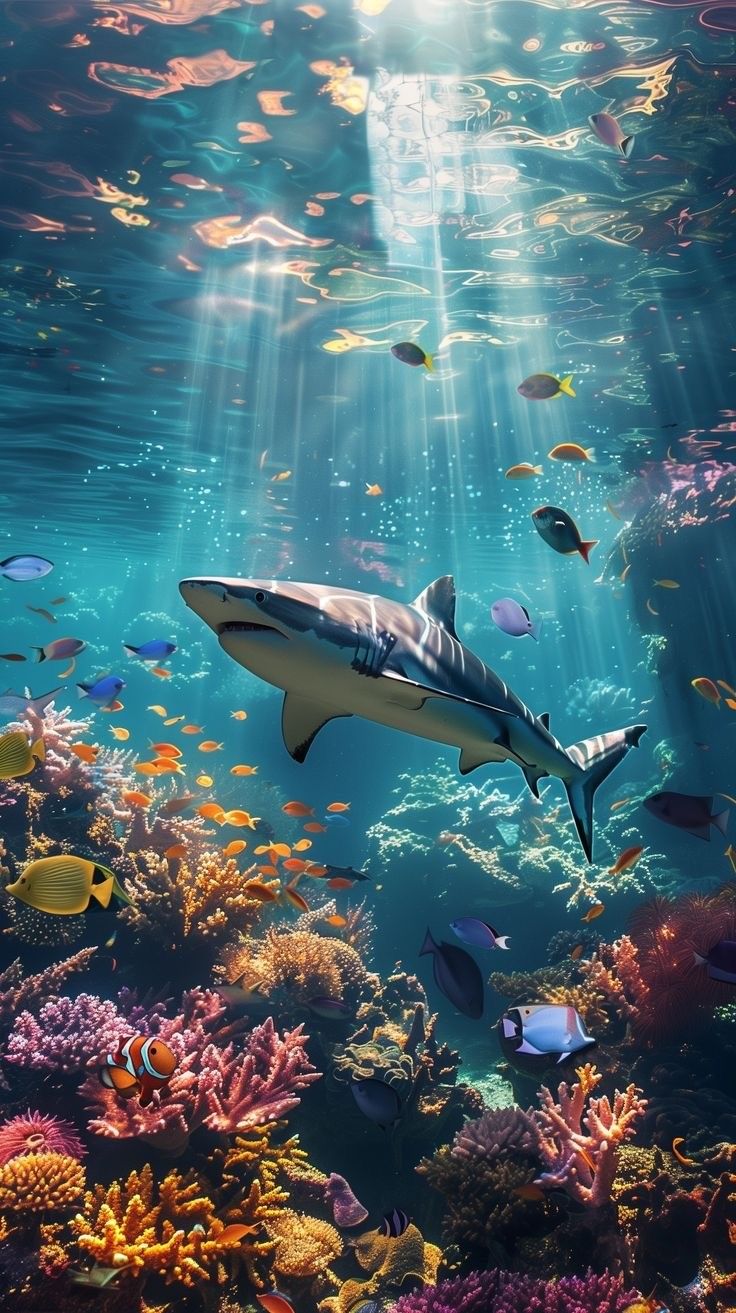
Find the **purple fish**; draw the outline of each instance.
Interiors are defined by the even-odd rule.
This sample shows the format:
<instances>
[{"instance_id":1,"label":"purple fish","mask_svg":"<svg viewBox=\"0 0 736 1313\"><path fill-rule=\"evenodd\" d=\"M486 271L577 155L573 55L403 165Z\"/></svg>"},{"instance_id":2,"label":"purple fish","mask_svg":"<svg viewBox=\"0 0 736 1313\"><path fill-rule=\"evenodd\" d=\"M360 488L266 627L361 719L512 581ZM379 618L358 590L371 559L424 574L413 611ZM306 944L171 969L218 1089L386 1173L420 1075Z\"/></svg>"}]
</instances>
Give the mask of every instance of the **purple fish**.
<instances>
[{"instance_id":1,"label":"purple fish","mask_svg":"<svg viewBox=\"0 0 736 1313\"><path fill-rule=\"evenodd\" d=\"M459 939L473 947L488 949L508 949L508 936L501 935L491 926L479 918L471 917L461 917L451 922L451 928Z\"/></svg>"},{"instance_id":2,"label":"purple fish","mask_svg":"<svg viewBox=\"0 0 736 1313\"><path fill-rule=\"evenodd\" d=\"M401 1100L394 1089L381 1080L372 1077L351 1082L350 1087L357 1106L366 1118L385 1129L395 1123L399 1118L401 1111Z\"/></svg>"},{"instance_id":3,"label":"purple fish","mask_svg":"<svg viewBox=\"0 0 736 1313\"><path fill-rule=\"evenodd\" d=\"M46 576L54 567L53 563L42 557L33 555L14 555L0 562L0 574L7 579L16 582L26 582Z\"/></svg>"},{"instance_id":4,"label":"purple fish","mask_svg":"<svg viewBox=\"0 0 736 1313\"><path fill-rule=\"evenodd\" d=\"M588 121L599 139L605 144L619 150L624 157L628 159L632 152L635 139L634 135L626 135L615 117L606 111L589 116Z\"/></svg>"},{"instance_id":5,"label":"purple fish","mask_svg":"<svg viewBox=\"0 0 736 1313\"><path fill-rule=\"evenodd\" d=\"M707 966L707 973L711 979L731 984L736 984L736 940L719 940L709 951L706 956L694 953L695 963L699 966Z\"/></svg>"},{"instance_id":6,"label":"purple fish","mask_svg":"<svg viewBox=\"0 0 736 1313\"><path fill-rule=\"evenodd\" d=\"M439 989L458 1011L475 1020L480 1019L483 1013L484 1000L483 979L480 970L472 957L464 950L443 941L437 944L428 929L419 955L432 954L434 978Z\"/></svg>"},{"instance_id":7,"label":"purple fish","mask_svg":"<svg viewBox=\"0 0 736 1313\"><path fill-rule=\"evenodd\" d=\"M41 662L45 660L67 660L81 653L86 648L86 643L81 639L66 637L57 639L42 647L32 648L38 653L37 661Z\"/></svg>"},{"instance_id":8,"label":"purple fish","mask_svg":"<svg viewBox=\"0 0 736 1313\"><path fill-rule=\"evenodd\" d=\"M125 681L120 677L113 674L109 674L91 683L80 683L76 685L80 697L87 697L98 705L104 707L108 706L114 701L125 686Z\"/></svg>"},{"instance_id":9,"label":"purple fish","mask_svg":"<svg viewBox=\"0 0 736 1313\"><path fill-rule=\"evenodd\" d=\"M730 809L726 808L712 815L712 809L716 804L713 795L700 796L683 794L671 791L664 791L650 796L644 800L643 806L659 820L676 828L682 829L706 841L710 841L710 828L712 824L725 836Z\"/></svg>"},{"instance_id":10,"label":"purple fish","mask_svg":"<svg viewBox=\"0 0 736 1313\"><path fill-rule=\"evenodd\" d=\"M491 616L497 627L510 636L517 637L529 635L537 641L541 628L541 621L533 622L526 608L511 598L502 598L493 603L491 607Z\"/></svg>"}]
</instances>

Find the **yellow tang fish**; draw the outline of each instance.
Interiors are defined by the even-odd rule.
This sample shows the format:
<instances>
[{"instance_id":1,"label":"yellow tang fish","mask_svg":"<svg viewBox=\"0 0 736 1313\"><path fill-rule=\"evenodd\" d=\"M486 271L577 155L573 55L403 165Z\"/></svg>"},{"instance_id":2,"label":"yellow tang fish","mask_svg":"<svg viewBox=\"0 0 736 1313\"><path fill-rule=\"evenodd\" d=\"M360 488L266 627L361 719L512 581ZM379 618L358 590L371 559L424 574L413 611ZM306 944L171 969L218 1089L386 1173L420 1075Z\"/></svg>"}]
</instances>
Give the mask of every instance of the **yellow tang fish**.
<instances>
[{"instance_id":1,"label":"yellow tang fish","mask_svg":"<svg viewBox=\"0 0 736 1313\"><path fill-rule=\"evenodd\" d=\"M20 731L12 731L0 737L0 780L9 780L28 774L33 770L37 760L41 761L45 760L45 750L43 740L39 739L30 744L26 734Z\"/></svg>"},{"instance_id":2,"label":"yellow tang fish","mask_svg":"<svg viewBox=\"0 0 736 1313\"><path fill-rule=\"evenodd\" d=\"M39 911L57 915L75 915L86 911L93 897L105 908L109 907L113 894L126 904L132 904L132 900L122 887L113 871L103 865L78 856L65 854L40 859L29 864L15 883L6 886L6 892Z\"/></svg>"}]
</instances>

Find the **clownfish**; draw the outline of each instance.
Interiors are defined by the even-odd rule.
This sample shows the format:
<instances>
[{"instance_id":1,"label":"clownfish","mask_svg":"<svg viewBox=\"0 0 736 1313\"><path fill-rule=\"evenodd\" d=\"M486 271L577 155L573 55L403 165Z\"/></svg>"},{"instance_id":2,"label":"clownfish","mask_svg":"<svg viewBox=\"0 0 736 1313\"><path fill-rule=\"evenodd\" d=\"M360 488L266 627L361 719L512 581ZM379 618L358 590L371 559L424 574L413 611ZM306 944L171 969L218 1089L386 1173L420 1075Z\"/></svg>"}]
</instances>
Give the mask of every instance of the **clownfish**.
<instances>
[{"instance_id":1,"label":"clownfish","mask_svg":"<svg viewBox=\"0 0 736 1313\"><path fill-rule=\"evenodd\" d=\"M100 1069L100 1079L102 1084L113 1090L122 1098L128 1099L138 1096L141 1107L149 1106L154 1091L164 1089L173 1075L178 1064L176 1056L160 1038L137 1035L123 1040L114 1054L107 1053L105 1066Z\"/></svg>"}]
</instances>

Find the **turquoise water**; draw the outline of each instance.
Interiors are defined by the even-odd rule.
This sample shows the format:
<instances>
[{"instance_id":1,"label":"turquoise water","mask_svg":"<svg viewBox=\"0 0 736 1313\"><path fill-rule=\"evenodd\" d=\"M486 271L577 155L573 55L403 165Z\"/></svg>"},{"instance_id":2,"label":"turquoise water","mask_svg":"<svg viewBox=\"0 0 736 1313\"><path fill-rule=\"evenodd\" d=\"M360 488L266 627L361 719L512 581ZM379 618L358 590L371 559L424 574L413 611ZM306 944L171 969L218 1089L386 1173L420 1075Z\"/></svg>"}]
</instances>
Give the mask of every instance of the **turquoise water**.
<instances>
[{"instance_id":1,"label":"turquoise water","mask_svg":"<svg viewBox=\"0 0 736 1313\"><path fill-rule=\"evenodd\" d=\"M231 986L223 1025L304 1024L317 1081L287 1115L317 1171L344 1175L368 1208L367 1231L396 1206L444 1257L394 1277L345 1253L301 1274L272 1263L280 1223L246 1216L267 1248L254 1265L219 1254L190 1285L150 1255L125 1264L74 1234L74 1208L101 1234L91 1202L21 1209L0 1189L8 1308L245 1308L276 1287L297 1313L349 1313L368 1297L385 1310L410 1286L493 1267L543 1278L607 1271L624 1283L607 1307L625 1310L637 1289L674 1313L726 1308L735 1265L725 1237L703 1221L733 1155L733 979L715 980L693 959L734 938L732 837L707 823L735 793L733 290L736 10L731 3L334 0L299 6L287 0L6 0L0 4L0 393L0 555L39 554L54 572L27 582L0 578L2 690L57 695L45 722L6 714L5 730L45 739L46 762L0 785L3 883L12 883L32 860L65 852L114 868L134 903L93 914L24 913L3 894L2 968L20 957L22 980L89 946L88 968L23 999L13 972L0 981L2 1123L30 1109L74 1123L84 1143L87 1191L149 1164L155 1181L191 1168L223 1225L243 1223L245 1205L213 1165L247 1125L191 1124L177 1159L148 1133L99 1131L84 1092L108 1050L107 1031L66 1069L12 1058L19 1008L37 1018L44 999L138 990L140 1034L163 1034L154 996L176 1017L183 990ZM182 578L255 581L280 603L292 580L409 603L443 575L455 577L458 637L567 745L640 723L649 730L597 793L594 864L585 862L555 770L535 802L513 757L459 776L464 730L426 737L390 708L326 724L301 765L285 750L277 667L232 658L178 591ZM414 1172L484 1106L536 1105L538 1084L574 1080L575 1063L511 1063L493 1028L507 1007L544 1001L582 1007L606 1095L633 1082L650 1102L630 1124L643 1189L632 1203L622 1164L596 1198L515 1196L543 1170L509 1146L490 1195L488 1163L464 1184L494 1222L488 1244L448 1216L446 1197ZM353 1043L410 1045L411 1011L421 1004L456 1058L424 1057L432 1098L385 1133L354 1109L339 1057ZM458 946L450 921L476 916L512 941L508 954L466 946L486 981L483 1020L459 1013L419 952L426 930ZM312 932L355 948L370 979L274 983L252 944ZM531 517L542 504L562 509L593 548L589 561L552 550ZM708 837L668 824L641 804L662 789L703 799ZM457 648L447 672L400 658L401 642L385 668L432 690L479 699L460 679ZM615 944L631 933L647 988L591 999L598 968L626 972ZM306 910L288 899L285 859L358 870L370 877L343 889L296 871ZM219 885L215 929L201 899L207 861L239 838L238 873ZM509 597L542 624L538 642L499 629L489 608ZM341 654L316 686L326 707L354 650L329 632L315 659ZM113 672L125 681L117 710L98 709L74 687ZM571 380L572 395L529 401L518 387L535 373ZM232 879L271 884L251 916L235 909ZM177 645L156 671L124 650L159 637ZM36 662L34 649L72 635L85 645L76 658ZM290 1181L292 1210L335 1223L329 1208ZM162 805L185 792L193 795L180 830L153 820ZM601 140L588 119L612 113L631 152ZM432 369L408 367L389 348L408 340L432 357ZM173 742L182 773L135 772ZM71 1277L96 1263L113 1275L97 1294ZM261 820L234 824L196 812L208 802ZM316 994L346 1005L339 1022L309 1006ZM66 1256L32 1275L52 1241ZM531 1214L502 1220L517 1198Z\"/></svg>"}]
</instances>

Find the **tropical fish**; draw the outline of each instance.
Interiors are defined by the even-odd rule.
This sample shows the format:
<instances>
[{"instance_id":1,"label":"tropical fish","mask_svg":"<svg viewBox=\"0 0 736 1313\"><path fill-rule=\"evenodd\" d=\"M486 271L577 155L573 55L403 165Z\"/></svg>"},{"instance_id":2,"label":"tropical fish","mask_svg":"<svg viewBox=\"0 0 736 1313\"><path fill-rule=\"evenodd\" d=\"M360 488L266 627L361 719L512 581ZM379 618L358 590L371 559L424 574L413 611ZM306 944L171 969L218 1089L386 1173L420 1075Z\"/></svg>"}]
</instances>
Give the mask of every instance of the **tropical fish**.
<instances>
[{"instance_id":1,"label":"tropical fish","mask_svg":"<svg viewBox=\"0 0 736 1313\"><path fill-rule=\"evenodd\" d=\"M588 564L590 551L597 545L597 540L583 540L575 522L569 514L560 508L545 506L536 509L531 514L535 527L543 540L559 554L570 554L579 553Z\"/></svg>"},{"instance_id":2,"label":"tropical fish","mask_svg":"<svg viewBox=\"0 0 736 1313\"><path fill-rule=\"evenodd\" d=\"M65 596L61 596L56 598L52 599L50 604L56 606L66 603L69 599Z\"/></svg>"},{"instance_id":3,"label":"tropical fish","mask_svg":"<svg viewBox=\"0 0 736 1313\"><path fill-rule=\"evenodd\" d=\"M148 705L148 709L152 711L161 717L165 717L169 715L166 708L159 704Z\"/></svg>"},{"instance_id":4,"label":"tropical fish","mask_svg":"<svg viewBox=\"0 0 736 1313\"><path fill-rule=\"evenodd\" d=\"M672 1142L672 1152L678 1162L687 1166L695 1164L695 1160L687 1156L681 1152L681 1147L685 1142L685 1138L681 1136L674 1138Z\"/></svg>"},{"instance_id":5,"label":"tropical fish","mask_svg":"<svg viewBox=\"0 0 736 1313\"><path fill-rule=\"evenodd\" d=\"M172 672L166 668L158 666L149 666L150 672L155 676L161 679L168 679L172 677Z\"/></svg>"},{"instance_id":6,"label":"tropical fish","mask_svg":"<svg viewBox=\"0 0 736 1313\"><path fill-rule=\"evenodd\" d=\"M108 706L117 699L119 694L126 685L122 678L113 674L109 674L91 683L78 683L77 687L80 697L86 697L101 707Z\"/></svg>"},{"instance_id":7,"label":"tropical fish","mask_svg":"<svg viewBox=\"0 0 736 1313\"><path fill-rule=\"evenodd\" d=\"M86 911L93 897L104 909L108 908L113 895L126 904L132 904L132 900L119 883L113 871L101 864L75 855L66 854L38 859L26 867L18 880L6 887L6 892L39 911L59 915L76 915Z\"/></svg>"},{"instance_id":8,"label":"tropical fish","mask_svg":"<svg viewBox=\"0 0 736 1313\"><path fill-rule=\"evenodd\" d=\"M266 1313L294 1313L294 1309L292 1303L284 1296L277 1291L276 1290L265 1294L256 1294L255 1297L264 1309Z\"/></svg>"},{"instance_id":9,"label":"tropical fish","mask_svg":"<svg viewBox=\"0 0 736 1313\"><path fill-rule=\"evenodd\" d=\"M223 850L223 856L227 858L234 857L238 855L247 848L247 842L243 840L232 840Z\"/></svg>"},{"instance_id":10,"label":"tropical fish","mask_svg":"<svg viewBox=\"0 0 736 1313\"><path fill-rule=\"evenodd\" d=\"M207 788L212 787L214 781L210 775L204 773L196 776L196 783L201 787Z\"/></svg>"},{"instance_id":11,"label":"tropical fish","mask_svg":"<svg viewBox=\"0 0 736 1313\"><path fill-rule=\"evenodd\" d=\"M542 622L533 622L527 608L510 598L504 598L496 601L492 604L490 611L492 619L499 629L510 636L517 637L529 635L534 639L538 640Z\"/></svg>"},{"instance_id":12,"label":"tropical fish","mask_svg":"<svg viewBox=\"0 0 736 1313\"><path fill-rule=\"evenodd\" d=\"M340 813L348 811L351 805L350 803L336 801L328 804L325 810L329 813Z\"/></svg>"},{"instance_id":13,"label":"tropical fish","mask_svg":"<svg viewBox=\"0 0 736 1313\"><path fill-rule=\"evenodd\" d=\"M185 795L172 798L166 801L157 808L157 814L165 819L183 813L196 799L196 795Z\"/></svg>"},{"instance_id":14,"label":"tropical fish","mask_svg":"<svg viewBox=\"0 0 736 1313\"><path fill-rule=\"evenodd\" d=\"M403 342L390 346L391 354L400 361L412 367L424 366L430 373L433 369L433 358L418 345L412 342Z\"/></svg>"},{"instance_id":15,"label":"tropical fish","mask_svg":"<svg viewBox=\"0 0 736 1313\"><path fill-rule=\"evenodd\" d=\"M248 713L244 710L235 710L230 713L232 718L241 721L247 719L247 715Z\"/></svg>"},{"instance_id":16,"label":"tropical fish","mask_svg":"<svg viewBox=\"0 0 736 1313\"><path fill-rule=\"evenodd\" d=\"M130 737L130 732L128 729L121 726L110 726L110 731L117 741L127 741Z\"/></svg>"},{"instance_id":17,"label":"tropical fish","mask_svg":"<svg viewBox=\"0 0 736 1313\"><path fill-rule=\"evenodd\" d=\"M287 815L294 818L314 815L314 809L303 803L298 801L292 801L282 806L281 810Z\"/></svg>"},{"instance_id":18,"label":"tropical fish","mask_svg":"<svg viewBox=\"0 0 736 1313\"><path fill-rule=\"evenodd\" d=\"M202 816L203 818L216 820L224 816L224 809L218 804L214 802L209 802L203 804L196 809L198 815Z\"/></svg>"},{"instance_id":19,"label":"tropical fish","mask_svg":"<svg viewBox=\"0 0 736 1313\"><path fill-rule=\"evenodd\" d=\"M138 790L124 790L121 794L123 801L132 806L138 807L142 809L146 809L151 805L152 797Z\"/></svg>"},{"instance_id":20,"label":"tropical fish","mask_svg":"<svg viewBox=\"0 0 736 1313\"><path fill-rule=\"evenodd\" d=\"M589 907L581 919L584 923L589 923L596 919L604 913L606 905L601 902L596 902Z\"/></svg>"},{"instance_id":21,"label":"tropical fish","mask_svg":"<svg viewBox=\"0 0 736 1313\"><path fill-rule=\"evenodd\" d=\"M28 582L45 576L53 570L53 563L42 557L34 555L14 555L0 562L0 574L8 580L16 582Z\"/></svg>"},{"instance_id":22,"label":"tropical fish","mask_svg":"<svg viewBox=\"0 0 736 1313\"><path fill-rule=\"evenodd\" d=\"M669 579L653 579L653 585L670 590L675 590L680 588L680 585L677 581Z\"/></svg>"},{"instance_id":23,"label":"tropical fish","mask_svg":"<svg viewBox=\"0 0 736 1313\"><path fill-rule=\"evenodd\" d=\"M455 591L453 578L443 575L409 604L354 590L279 580L277 589L264 581L207 578L182 580L179 590L188 605L215 631L222 649L247 669L268 673L285 692L281 721L284 743L292 758L302 763L321 728L335 718L354 715L461 749L460 770L463 775L486 763L510 760L520 766L533 793L538 794L540 779L550 776L563 780L585 858L592 860L594 794L599 784L639 741L647 726L635 725L594 736L564 748L550 732L548 715L534 716L512 689L460 642L455 629ZM269 660L274 634L279 634L277 665ZM307 822L306 833L323 831L318 822Z\"/></svg>"},{"instance_id":24,"label":"tropical fish","mask_svg":"<svg viewBox=\"0 0 736 1313\"><path fill-rule=\"evenodd\" d=\"M283 888L282 894L283 898L289 902L299 911L304 913L309 911L309 906L307 902L293 885L289 884Z\"/></svg>"},{"instance_id":25,"label":"tropical fish","mask_svg":"<svg viewBox=\"0 0 736 1313\"><path fill-rule=\"evenodd\" d=\"M377 483L366 483L366 495L376 497L383 495L383 488Z\"/></svg>"},{"instance_id":26,"label":"tropical fish","mask_svg":"<svg viewBox=\"0 0 736 1313\"><path fill-rule=\"evenodd\" d=\"M572 375L564 376L561 380L551 373L537 373L526 378L516 389L525 399L537 401L559 397L563 393L570 397L575 397L576 394L572 387Z\"/></svg>"},{"instance_id":27,"label":"tropical fish","mask_svg":"<svg viewBox=\"0 0 736 1313\"><path fill-rule=\"evenodd\" d=\"M410 1224L410 1219L404 1211L397 1208L394 1208L383 1216L379 1229L382 1235L391 1238L398 1238L407 1230Z\"/></svg>"},{"instance_id":28,"label":"tropical fish","mask_svg":"<svg viewBox=\"0 0 736 1313\"><path fill-rule=\"evenodd\" d=\"M268 903L275 903L278 899L278 895L277 890L258 879L251 879L246 881L243 887L247 896L252 897L261 902Z\"/></svg>"},{"instance_id":29,"label":"tropical fish","mask_svg":"<svg viewBox=\"0 0 736 1313\"><path fill-rule=\"evenodd\" d=\"M313 845L313 841L302 838L293 845L293 851L308 851Z\"/></svg>"},{"instance_id":30,"label":"tropical fish","mask_svg":"<svg viewBox=\"0 0 736 1313\"><path fill-rule=\"evenodd\" d=\"M290 479L292 475L292 470L284 470L279 472L278 472L271 477L271 482L284 482Z\"/></svg>"},{"instance_id":31,"label":"tropical fish","mask_svg":"<svg viewBox=\"0 0 736 1313\"><path fill-rule=\"evenodd\" d=\"M134 772L149 777L156 776L159 772L157 766L152 762L141 762L135 764L133 768Z\"/></svg>"},{"instance_id":32,"label":"tropical fish","mask_svg":"<svg viewBox=\"0 0 736 1313\"><path fill-rule=\"evenodd\" d=\"M694 836L709 841L711 824L725 835L729 816L729 807L713 814L712 809L716 803L713 795L690 795L669 791L665 791L651 795L643 801L643 806L659 820L676 828L685 830Z\"/></svg>"},{"instance_id":33,"label":"tropical fish","mask_svg":"<svg viewBox=\"0 0 736 1313\"><path fill-rule=\"evenodd\" d=\"M37 761L45 761L45 746L42 738L31 742L23 731L11 731L0 737L0 780L9 780L29 774L34 768Z\"/></svg>"},{"instance_id":34,"label":"tropical fish","mask_svg":"<svg viewBox=\"0 0 736 1313\"><path fill-rule=\"evenodd\" d=\"M160 743L152 744L152 749L159 757L167 757L175 759L181 758L183 754L180 748L174 744L164 742Z\"/></svg>"},{"instance_id":35,"label":"tropical fish","mask_svg":"<svg viewBox=\"0 0 736 1313\"><path fill-rule=\"evenodd\" d=\"M259 767L243 764L239 764L230 768L230 773L235 776L240 777L245 777L253 775L257 773Z\"/></svg>"},{"instance_id":36,"label":"tropical fish","mask_svg":"<svg viewBox=\"0 0 736 1313\"><path fill-rule=\"evenodd\" d=\"M260 817L253 817L249 812L238 809L224 812L224 821L229 824L235 827L247 827L252 830L255 830Z\"/></svg>"},{"instance_id":37,"label":"tropical fish","mask_svg":"<svg viewBox=\"0 0 736 1313\"><path fill-rule=\"evenodd\" d=\"M450 923L452 930L461 941L473 947L488 949L509 949L509 937L500 934L487 923L476 917L462 917L454 920Z\"/></svg>"},{"instance_id":38,"label":"tropical fish","mask_svg":"<svg viewBox=\"0 0 736 1313\"><path fill-rule=\"evenodd\" d=\"M187 855L187 847L183 844L179 843L170 846L165 850L163 855L168 859L184 859Z\"/></svg>"},{"instance_id":39,"label":"tropical fish","mask_svg":"<svg viewBox=\"0 0 736 1313\"><path fill-rule=\"evenodd\" d=\"M7 653L3 654L0 654L0 659L12 662L23 662L27 659L24 655L17 653Z\"/></svg>"},{"instance_id":40,"label":"tropical fish","mask_svg":"<svg viewBox=\"0 0 736 1313\"><path fill-rule=\"evenodd\" d=\"M325 923L335 928L342 928L346 927L348 923L345 917L338 914L331 914L324 918Z\"/></svg>"},{"instance_id":41,"label":"tropical fish","mask_svg":"<svg viewBox=\"0 0 736 1313\"><path fill-rule=\"evenodd\" d=\"M123 643L124 650L130 655L144 661L158 662L171 656L177 649L177 645L171 641L160 639L152 639L139 646Z\"/></svg>"},{"instance_id":42,"label":"tropical fish","mask_svg":"<svg viewBox=\"0 0 736 1313\"><path fill-rule=\"evenodd\" d=\"M521 462L507 469L505 475L505 479L516 480L528 479L533 477L542 475L543 469L541 465L536 465L526 462Z\"/></svg>"},{"instance_id":43,"label":"tropical fish","mask_svg":"<svg viewBox=\"0 0 736 1313\"><path fill-rule=\"evenodd\" d=\"M217 751L222 750L225 745L221 742L217 742L213 740L204 740L197 745L198 751L205 753L211 753Z\"/></svg>"},{"instance_id":44,"label":"tropical fish","mask_svg":"<svg viewBox=\"0 0 736 1313\"><path fill-rule=\"evenodd\" d=\"M570 957L573 961L577 961L581 958L583 953L585 950L585 945L582 941L574 945L570 952Z\"/></svg>"},{"instance_id":45,"label":"tropical fish","mask_svg":"<svg viewBox=\"0 0 736 1313\"><path fill-rule=\"evenodd\" d=\"M146 1107L152 1102L153 1092L165 1090L178 1065L178 1058L160 1038L137 1035L123 1039L114 1053L108 1053L104 1066L99 1069L100 1082L126 1100L137 1096L142 1107Z\"/></svg>"},{"instance_id":46,"label":"tropical fish","mask_svg":"<svg viewBox=\"0 0 736 1313\"><path fill-rule=\"evenodd\" d=\"M736 984L736 940L721 939L703 956L694 952L695 963L699 966L706 966L708 975L711 979L731 984Z\"/></svg>"},{"instance_id":47,"label":"tropical fish","mask_svg":"<svg viewBox=\"0 0 736 1313\"><path fill-rule=\"evenodd\" d=\"M37 661L42 662L46 660L56 661L69 659L76 656L86 648L86 643L82 640L75 638L68 637L57 639L42 647L35 647L31 650L38 652Z\"/></svg>"},{"instance_id":48,"label":"tropical fish","mask_svg":"<svg viewBox=\"0 0 736 1313\"><path fill-rule=\"evenodd\" d=\"M324 816L324 820L327 827L332 829L339 828L348 827L352 824L350 818L344 815L339 815L333 814Z\"/></svg>"},{"instance_id":49,"label":"tropical fish","mask_svg":"<svg viewBox=\"0 0 736 1313\"><path fill-rule=\"evenodd\" d=\"M628 159L632 152L635 140L634 135L626 135L615 117L607 112L599 112L588 117L588 122L600 140L605 144L619 150L622 155Z\"/></svg>"},{"instance_id":50,"label":"tropical fish","mask_svg":"<svg viewBox=\"0 0 736 1313\"><path fill-rule=\"evenodd\" d=\"M337 1020L344 1021L354 1016L354 1010L341 999L325 995L320 995L309 999L306 1004L314 1014L326 1020Z\"/></svg>"},{"instance_id":51,"label":"tropical fish","mask_svg":"<svg viewBox=\"0 0 736 1313\"><path fill-rule=\"evenodd\" d=\"M699 677L691 680L691 686L707 701L716 706L721 702L721 694L719 689L713 681L706 677Z\"/></svg>"},{"instance_id":52,"label":"tropical fish","mask_svg":"<svg viewBox=\"0 0 736 1313\"><path fill-rule=\"evenodd\" d=\"M400 1118L402 1105L398 1094L393 1088L380 1079L374 1078L366 1078L350 1082L350 1090L359 1109L366 1118L385 1129L394 1124Z\"/></svg>"},{"instance_id":53,"label":"tropical fish","mask_svg":"<svg viewBox=\"0 0 736 1313\"><path fill-rule=\"evenodd\" d=\"M483 1012L483 979L477 964L466 951L443 941L437 945L428 928L419 955L432 954L435 984L456 1009L472 1019L479 1020Z\"/></svg>"},{"instance_id":54,"label":"tropical fish","mask_svg":"<svg viewBox=\"0 0 736 1313\"><path fill-rule=\"evenodd\" d=\"M557 461L580 462L595 462L595 452L593 447L585 448L578 444L570 442L562 442L553 447L548 454L549 458Z\"/></svg>"},{"instance_id":55,"label":"tropical fish","mask_svg":"<svg viewBox=\"0 0 736 1313\"><path fill-rule=\"evenodd\" d=\"M634 866L645 849L643 846L630 846L621 852L612 866L608 869L608 873L614 875L618 874Z\"/></svg>"},{"instance_id":56,"label":"tropical fish","mask_svg":"<svg viewBox=\"0 0 736 1313\"><path fill-rule=\"evenodd\" d=\"M80 760L88 764L93 764L97 759L99 751L99 747L95 745L80 743L70 745L70 751Z\"/></svg>"},{"instance_id":57,"label":"tropical fish","mask_svg":"<svg viewBox=\"0 0 736 1313\"><path fill-rule=\"evenodd\" d=\"M188 735L195 735L200 733L203 731L203 727L198 726L191 724L183 725L181 732Z\"/></svg>"},{"instance_id":58,"label":"tropical fish","mask_svg":"<svg viewBox=\"0 0 736 1313\"><path fill-rule=\"evenodd\" d=\"M525 1054L531 1057L551 1057L559 1064L571 1055L596 1043L595 1039L588 1034L583 1021L578 1012L571 1006L543 1003L509 1008L500 1019L498 1027L499 1037L515 1054Z\"/></svg>"}]
</instances>

